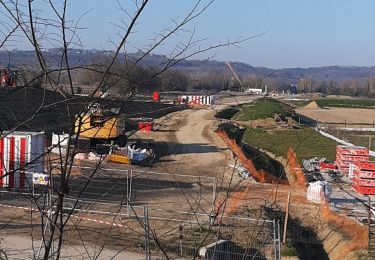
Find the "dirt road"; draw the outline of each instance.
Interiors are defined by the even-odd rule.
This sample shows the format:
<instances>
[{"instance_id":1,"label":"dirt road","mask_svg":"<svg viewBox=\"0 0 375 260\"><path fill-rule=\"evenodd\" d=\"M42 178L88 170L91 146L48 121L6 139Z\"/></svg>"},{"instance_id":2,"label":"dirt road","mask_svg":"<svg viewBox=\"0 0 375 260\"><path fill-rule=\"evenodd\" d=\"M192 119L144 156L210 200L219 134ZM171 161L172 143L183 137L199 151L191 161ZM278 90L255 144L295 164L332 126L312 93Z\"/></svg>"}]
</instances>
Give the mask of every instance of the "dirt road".
<instances>
[{"instance_id":1,"label":"dirt road","mask_svg":"<svg viewBox=\"0 0 375 260\"><path fill-rule=\"evenodd\" d=\"M230 172L234 169L228 169L228 165L234 163L232 153L222 139L214 133L219 123L215 116L217 111L223 109L229 105L246 103L254 100L258 96L249 95L243 96L226 97L216 100L217 104L213 108L199 109L198 110L190 109L172 113L164 117L155 120L156 131L149 133L137 133L135 138L150 139L155 142L158 155L161 162L152 169L156 171L178 174L183 174L203 176L218 176L229 170Z\"/></svg>"},{"instance_id":2,"label":"dirt road","mask_svg":"<svg viewBox=\"0 0 375 260\"><path fill-rule=\"evenodd\" d=\"M170 172L182 174L210 176L216 176L224 171L232 157L231 151L227 147L225 143L214 133L216 121L214 110L209 109L189 110L191 109L176 113L170 117L169 123L165 123L162 118L159 122L160 126L159 131L155 133L154 137L155 141L160 143L160 151L162 155L160 159L161 163L157 166L162 170L166 170Z\"/></svg>"}]
</instances>

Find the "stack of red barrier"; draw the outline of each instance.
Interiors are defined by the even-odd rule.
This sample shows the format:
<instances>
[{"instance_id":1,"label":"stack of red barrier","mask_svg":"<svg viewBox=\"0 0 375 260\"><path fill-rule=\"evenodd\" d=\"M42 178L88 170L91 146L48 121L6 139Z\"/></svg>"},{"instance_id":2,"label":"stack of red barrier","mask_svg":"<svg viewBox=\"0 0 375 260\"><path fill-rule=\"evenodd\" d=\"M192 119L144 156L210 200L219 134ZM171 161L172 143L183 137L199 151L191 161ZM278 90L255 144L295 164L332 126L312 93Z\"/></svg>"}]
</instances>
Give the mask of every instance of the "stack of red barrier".
<instances>
[{"instance_id":1,"label":"stack of red barrier","mask_svg":"<svg viewBox=\"0 0 375 260\"><path fill-rule=\"evenodd\" d=\"M319 162L319 167L321 171L331 170L335 170L336 168L334 163Z\"/></svg>"},{"instance_id":2,"label":"stack of red barrier","mask_svg":"<svg viewBox=\"0 0 375 260\"><path fill-rule=\"evenodd\" d=\"M350 164L354 164L355 162L362 161L368 161L369 159L369 151L367 148L358 146L346 146L339 145L336 149L336 165L337 167L343 175L348 175L349 171Z\"/></svg>"},{"instance_id":3,"label":"stack of red barrier","mask_svg":"<svg viewBox=\"0 0 375 260\"><path fill-rule=\"evenodd\" d=\"M375 195L375 162L365 161L359 161L354 163L352 188L358 193L368 195Z\"/></svg>"}]
</instances>

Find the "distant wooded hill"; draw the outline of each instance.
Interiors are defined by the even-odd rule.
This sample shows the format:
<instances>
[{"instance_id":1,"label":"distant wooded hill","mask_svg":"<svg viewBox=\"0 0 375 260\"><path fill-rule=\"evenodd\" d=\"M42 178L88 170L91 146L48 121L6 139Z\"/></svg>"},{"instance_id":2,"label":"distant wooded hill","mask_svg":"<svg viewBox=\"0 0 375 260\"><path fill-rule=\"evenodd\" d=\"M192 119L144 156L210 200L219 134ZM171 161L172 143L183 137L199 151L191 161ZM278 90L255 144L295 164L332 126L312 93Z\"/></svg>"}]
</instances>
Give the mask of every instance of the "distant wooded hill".
<instances>
[{"instance_id":1,"label":"distant wooded hill","mask_svg":"<svg viewBox=\"0 0 375 260\"><path fill-rule=\"evenodd\" d=\"M242 86L234 78L226 63L221 61L209 60L170 60L164 55L149 54L144 57L144 53L139 52L125 55L119 55L117 64L111 68L111 75L107 75L102 87L111 86L112 90L121 95L128 92L131 87L139 93L150 93L155 90L162 91L204 91L237 90L249 88L263 88L267 87L268 91L273 91L297 93L318 92L326 94L375 97L375 67L352 67L334 66L310 68L296 68L274 69L259 67L255 67L239 62L230 62L242 82ZM110 51L96 50L86 50L70 49L68 53L70 67L85 67L86 69L78 68L74 70L73 83L79 93L98 83L105 70L105 66L112 58L114 53ZM0 66L7 66L20 68L24 75L19 74L19 78L24 78L23 82L29 82L32 77L38 69L36 56L33 51L25 51L16 50L8 52L0 50ZM51 49L43 53L50 69L59 68L61 62L62 52L58 49ZM57 80L61 86L69 83L64 71L60 74L56 72L49 75ZM131 65L141 57L143 57L131 71L127 71L128 66L124 66L123 61L128 61ZM175 64L164 73L158 73L171 64ZM87 68L95 68L95 70L87 70ZM126 75L126 79L119 75Z\"/></svg>"},{"instance_id":2,"label":"distant wooded hill","mask_svg":"<svg viewBox=\"0 0 375 260\"><path fill-rule=\"evenodd\" d=\"M247 76L256 75L269 78L274 78L282 81L291 83L299 81L302 78L311 76L314 80L323 81L334 81L339 82L344 80L361 79L375 77L375 66L369 67L360 67L332 66L304 68L295 68L273 69L262 67L254 67L244 63L238 62L230 62L236 72L243 78ZM181 70L196 74L212 72L224 73L229 75L230 72L225 62L213 60L182 60L175 65L173 69ZM114 52L99 50L82 50L74 49L69 51L70 64L73 66L80 65L90 65L99 61L103 62L111 56ZM36 59L35 53L31 51L14 50L9 52L5 51L0 51L0 66L10 66L35 65ZM150 66L159 66L168 62L167 56L162 55L149 55L141 62ZM61 60L60 55L60 51L56 49L51 49L44 54L52 67L60 65ZM135 58L139 57L143 53L133 53L128 56ZM119 59L124 58L120 56Z\"/></svg>"}]
</instances>

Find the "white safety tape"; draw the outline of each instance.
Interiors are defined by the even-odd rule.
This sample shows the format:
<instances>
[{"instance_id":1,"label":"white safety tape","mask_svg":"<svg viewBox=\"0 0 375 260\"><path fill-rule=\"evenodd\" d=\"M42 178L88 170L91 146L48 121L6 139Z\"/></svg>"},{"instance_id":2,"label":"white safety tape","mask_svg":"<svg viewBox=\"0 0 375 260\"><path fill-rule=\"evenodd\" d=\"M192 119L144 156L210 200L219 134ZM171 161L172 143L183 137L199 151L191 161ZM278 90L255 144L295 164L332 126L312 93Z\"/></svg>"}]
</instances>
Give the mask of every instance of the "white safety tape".
<instances>
[{"instance_id":1,"label":"white safety tape","mask_svg":"<svg viewBox=\"0 0 375 260\"><path fill-rule=\"evenodd\" d=\"M29 207L24 207L14 206L10 205L0 204L0 206L11 208L15 208L27 210L31 210L31 208ZM34 210L32 211L36 211L38 210Z\"/></svg>"},{"instance_id":2,"label":"white safety tape","mask_svg":"<svg viewBox=\"0 0 375 260\"><path fill-rule=\"evenodd\" d=\"M73 215L70 216L73 218L75 218L80 220L84 220L97 223L104 224L117 227L125 227L124 225L111 222L95 219L89 218ZM9 205L4 204L0 204L0 207L14 208L32 211L39 211L35 209L31 209L30 207L24 207Z\"/></svg>"},{"instance_id":3,"label":"white safety tape","mask_svg":"<svg viewBox=\"0 0 375 260\"><path fill-rule=\"evenodd\" d=\"M72 215L71 216L71 217L76 218L82 220L90 221L93 222L103 224L109 225L117 227L124 227L124 225L110 222L101 220L88 218Z\"/></svg>"}]
</instances>

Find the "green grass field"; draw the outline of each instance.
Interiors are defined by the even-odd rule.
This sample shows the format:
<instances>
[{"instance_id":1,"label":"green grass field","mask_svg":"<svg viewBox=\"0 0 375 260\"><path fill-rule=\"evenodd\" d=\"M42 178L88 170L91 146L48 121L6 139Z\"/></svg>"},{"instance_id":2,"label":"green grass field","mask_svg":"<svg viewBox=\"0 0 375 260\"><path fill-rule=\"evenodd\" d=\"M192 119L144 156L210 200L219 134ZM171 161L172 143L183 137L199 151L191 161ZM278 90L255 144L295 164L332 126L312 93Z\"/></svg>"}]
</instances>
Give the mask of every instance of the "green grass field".
<instances>
[{"instance_id":1,"label":"green grass field","mask_svg":"<svg viewBox=\"0 0 375 260\"><path fill-rule=\"evenodd\" d=\"M375 150L375 132L369 132L349 131L344 131L339 129L333 128L328 128L324 130L324 131L341 139L349 142L355 145L361 146L368 147L370 146L370 150Z\"/></svg>"},{"instance_id":2,"label":"green grass field","mask_svg":"<svg viewBox=\"0 0 375 260\"><path fill-rule=\"evenodd\" d=\"M314 130L309 128L303 129L278 129L268 130L247 128L243 140L250 145L266 150L278 156L282 156L286 158L289 147L293 148L296 152L299 160L315 157L325 157L330 160L335 160L336 148L337 143L321 135Z\"/></svg>"},{"instance_id":3,"label":"green grass field","mask_svg":"<svg viewBox=\"0 0 375 260\"><path fill-rule=\"evenodd\" d=\"M242 121L254 120L259 119L269 118L273 118L275 113L284 117L293 115L294 111L291 107L281 102L271 98L260 98L251 103L241 105L238 112L233 115L232 119Z\"/></svg>"},{"instance_id":4,"label":"green grass field","mask_svg":"<svg viewBox=\"0 0 375 260\"><path fill-rule=\"evenodd\" d=\"M337 143L321 135L313 129L309 128L299 129L281 129L277 128L270 130L261 129L257 128L255 129L248 127L243 137L243 141L254 147L266 150L278 156L287 157L287 152L290 147L295 150L300 161L303 159L308 159L314 157L325 157L331 161L335 160L336 150ZM225 116L235 120L242 121L271 118L276 114L282 117L291 116L294 114L294 109L290 106L272 98L261 98L253 102L236 107L232 107L222 112L221 116Z\"/></svg>"},{"instance_id":5,"label":"green grass field","mask_svg":"<svg viewBox=\"0 0 375 260\"><path fill-rule=\"evenodd\" d=\"M350 100L352 99L321 99L317 101L319 106L326 107L339 107L358 108L375 108L375 100L371 100L367 99L363 100L357 99Z\"/></svg>"},{"instance_id":6,"label":"green grass field","mask_svg":"<svg viewBox=\"0 0 375 260\"><path fill-rule=\"evenodd\" d=\"M315 100L320 107L333 107L352 108L368 108L375 109L375 100L369 99L317 99L319 100ZM302 107L308 104L314 100L291 100L287 102L289 102L299 107Z\"/></svg>"}]
</instances>

